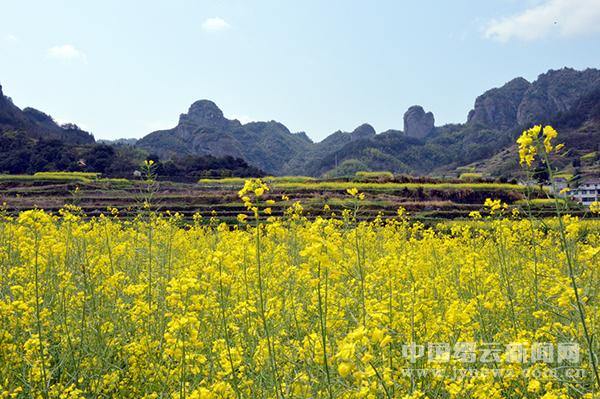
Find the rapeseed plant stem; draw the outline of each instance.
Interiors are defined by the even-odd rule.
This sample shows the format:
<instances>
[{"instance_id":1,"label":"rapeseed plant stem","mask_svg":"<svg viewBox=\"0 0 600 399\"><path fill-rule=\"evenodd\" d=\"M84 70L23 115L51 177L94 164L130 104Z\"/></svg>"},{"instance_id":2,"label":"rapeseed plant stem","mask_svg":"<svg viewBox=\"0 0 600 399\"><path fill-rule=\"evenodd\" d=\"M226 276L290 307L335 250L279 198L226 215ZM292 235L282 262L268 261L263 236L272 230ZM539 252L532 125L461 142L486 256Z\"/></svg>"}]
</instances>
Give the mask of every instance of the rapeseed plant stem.
<instances>
[{"instance_id":1,"label":"rapeseed plant stem","mask_svg":"<svg viewBox=\"0 0 600 399\"><path fill-rule=\"evenodd\" d=\"M372 362L369 362L369 364L375 373L384 391L385 395L388 399L392 399L392 395L390 393L386 384L381 375L375 366Z\"/></svg>"},{"instance_id":2,"label":"rapeseed plant stem","mask_svg":"<svg viewBox=\"0 0 600 399\"><path fill-rule=\"evenodd\" d=\"M219 300L221 309L222 323L222 327L224 331L224 337L226 345L227 353L228 360L231 368L232 378L234 382L234 389L238 398L242 398L239 388L239 384L237 374L237 368L233 360L232 352L231 347L231 339L229 333L228 319L226 313L226 309L225 294L223 284L223 266L221 261L219 260Z\"/></svg>"},{"instance_id":3,"label":"rapeseed plant stem","mask_svg":"<svg viewBox=\"0 0 600 399\"><path fill-rule=\"evenodd\" d=\"M284 398L278 374L274 348L272 343L270 331L266 315L266 303L263 285L261 254L260 229L260 222L258 216L256 216L255 233L256 265L257 263L257 280L259 291L259 303L260 315L267 342L269 357L276 386L276 390L279 397Z\"/></svg>"},{"instance_id":4,"label":"rapeseed plant stem","mask_svg":"<svg viewBox=\"0 0 600 399\"><path fill-rule=\"evenodd\" d=\"M593 348L593 340L587 324L584 306L581 300L579 289L576 279L573 254L569 247L563 217L558 199L555 194L554 198L556 214L558 220L561 245L563 251L566 257L570 281L574 293L578 313L583 330L591 366L595 377L596 384L600 389L600 375L598 369L597 360ZM543 147L538 144L540 151L543 155L549 177L554 193L556 193L556 185L553 172L547 150L547 145Z\"/></svg>"},{"instance_id":5,"label":"rapeseed plant stem","mask_svg":"<svg viewBox=\"0 0 600 399\"><path fill-rule=\"evenodd\" d=\"M328 394L330 399L333 399L333 395L327 350L327 311L328 277L327 267L324 272L325 297L322 299L321 288L322 281L321 276L321 263L319 260L318 265L318 283L317 287L318 299L318 304L320 324L321 339L323 348L323 355L324 369L326 377Z\"/></svg>"},{"instance_id":6,"label":"rapeseed plant stem","mask_svg":"<svg viewBox=\"0 0 600 399\"><path fill-rule=\"evenodd\" d=\"M35 242L34 246L35 250L34 261L34 270L35 292L35 307L36 323L39 345L39 350L41 365L43 389L42 390L42 394L45 399L49 399L48 388L48 381L46 367L46 359L44 349L44 343L42 330L41 313L40 288L39 275L39 260L40 240L39 233L36 229L34 232L34 238Z\"/></svg>"}]
</instances>

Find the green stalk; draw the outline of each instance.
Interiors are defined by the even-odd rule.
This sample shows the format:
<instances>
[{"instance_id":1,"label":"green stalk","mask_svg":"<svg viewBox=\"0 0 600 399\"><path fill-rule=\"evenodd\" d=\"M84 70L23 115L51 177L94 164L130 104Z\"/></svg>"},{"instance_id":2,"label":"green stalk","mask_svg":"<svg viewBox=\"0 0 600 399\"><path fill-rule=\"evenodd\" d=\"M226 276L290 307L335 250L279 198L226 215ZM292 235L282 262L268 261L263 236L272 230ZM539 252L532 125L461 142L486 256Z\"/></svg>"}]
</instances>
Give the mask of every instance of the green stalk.
<instances>
[{"instance_id":1,"label":"green stalk","mask_svg":"<svg viewBox=\"0 0 600 399\"><path fill-rule=\"evenodd\" d=\"M277 370L277 366L274 349L271 338L266 317L265 304L265 297L263 285L261 255L260 226L258 213L255 219L255 243L256 251L257 273L259 293L259 304L260 314L267 341L269 356L273 375L275 380L276 389L279 397L284 398L284 397Z\"/></svg>"},{"instance_id":2,"label":"green stalk","mask_svg":"<svg viewBox=\"0 0 600 399\"><path fill-rule=\"evenodd\" d=\"M39 344L43 384L43 390L42 392L45 399L48 399L48 393L47 374L45 364L45 358L43 344L43 338L41 320L41 311L39 287L39 232L35 231L35 255L34 266L35 274L34 272L35 284L35 304L36 322Z\"/></svg>"},{"instance_id":3,"label":"green stalk","mask_svg":"<svg viewBox=\"0 0 600 399\"><path fill-rule=\"evenodd\" d=\"M579 289L576 280L574 269L572 254L568 247L568 243L565 232L566 231L563 220L558 199L555 194L554 199L556 212L558 219L561 245L562 249L566 256L571 285L575 295L578 313L581 321L592 368L595 376L596 383L600 388L600 376L595 356L593 350L593 341L588 329L585 315L584 306L580 298ZM539 140L537 144L543 155L546 165L550 181L554 192L556 191L556 186L553 178L553 174L549 158L544 146L540 145Z\"/></svg>"},{"instance_id":4,"label":"green stalk","mask_svg":"<svg viewBox=\"0 0 600 399\"><path fill-rule=\"evenodd\" d=\"M325 297L324 302L321 293L321 261L318 264L318 298L319 314L321 335L323 350L323 356L324 366L327 382L327 387L329 398L333 399L333 395L327 352L327 307L328 285L328 272L325 268Z\"/></svg>"},{"instance_id":5,"label":"green stalk","mask_svg":"<svg viewBox=\"0 0 600 399\"><path fill-rule=\"evenodd\" d=\"M357 257L357 265L359 274L360 284L361 305L362 315L362 323L365 328L366 326L366 316L367 312L366 310L365 287L365 273L361 256L360 249L360 245L358 236L358 232L359 226L357 225L354 232L355 234L355 242Z\"/></svg>"},{"instance_id":6,"label":"green stalk","mask_svg":"<svg viewBox=\"0 0 600 399\"><path fill-rule=\"evenodd\" d=\"M392 399L392 397L382 377L379 372L376 368L374 364L371 362L369 362L370 367L371 366L375 373L383 388L385 394L388 399Z\"/></svg>"},{"instance_id":7,"label":"green stalk","mask_svg":"<svg viewBox=\"0 0 600 399\"><path fill-rule=\"evenodd\" d=\"M219 262L219 287L220 305L222 318L222 322L227 350L227 354L230 365L232 372L232 376L234 383L234 388L239 399L242 397L241 393L239 389L239 382L237 377L232 355L231 348L231 340L229 334L228 327L228 323L226 315L225 300L223 282L222 264L223 263Z\"/></svg>"}]
</instances>

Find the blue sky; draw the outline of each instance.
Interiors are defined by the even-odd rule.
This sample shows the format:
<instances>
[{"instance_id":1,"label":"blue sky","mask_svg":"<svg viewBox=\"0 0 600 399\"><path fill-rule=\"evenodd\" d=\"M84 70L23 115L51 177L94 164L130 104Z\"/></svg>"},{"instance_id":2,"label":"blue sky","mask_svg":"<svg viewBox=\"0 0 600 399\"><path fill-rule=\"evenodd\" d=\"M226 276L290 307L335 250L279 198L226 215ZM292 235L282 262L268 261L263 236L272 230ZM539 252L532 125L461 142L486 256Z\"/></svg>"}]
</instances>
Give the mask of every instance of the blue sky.
<instances>
[{"instance_id":1,"label":"blue sky","mask_svg":"<svg viewBox=\"0 0 600 399\"><path fill-rule=\"evenodd\" d=\"M402 128L402 115L409 106L418 103L434 113L437 125L452 122L464 122L476 96L519 75L531 80L544 71L568 66L576 68L600 67L600 0L372 1L281 1L225 0L203 1L57 1L0 0L0 84L19 107L32 106L48 113L60 122L72 121L93 132L96 138L140 137L152 131L172 127L193 101L205 98L215 101L228 117L248 120L278 120L294 131L304 131L316 141L339 129L349 131L363 122L371 123L377 131Z\"/></svg>"}]
</instances>

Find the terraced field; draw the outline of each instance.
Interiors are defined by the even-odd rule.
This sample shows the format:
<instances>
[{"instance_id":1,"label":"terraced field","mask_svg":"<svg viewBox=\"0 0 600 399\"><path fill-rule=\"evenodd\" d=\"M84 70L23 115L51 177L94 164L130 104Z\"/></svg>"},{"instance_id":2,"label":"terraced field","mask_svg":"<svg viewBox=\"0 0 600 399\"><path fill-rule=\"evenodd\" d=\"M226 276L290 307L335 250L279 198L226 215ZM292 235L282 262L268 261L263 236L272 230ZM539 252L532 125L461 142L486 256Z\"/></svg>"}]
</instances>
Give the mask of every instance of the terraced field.
<instances>
[{"instance_id":1,"label":"terraced field","mask_svg":"<svg viewBox=\"0 0 600 399\"><path fill-rule=\"evenodd\" d=\"M55 212L66 204L75 204L81 207L88 216L95 216L106 212L108 208L118 208L123 216L135 215L143 206L146 199L154 210L167 210L181 213L187 218L198 212L206 216L216 214L224 221L235 221L238 214L246 212L236 193L242 188L244 179L201 180L197 183L180 183L160 181L149 184L143 180L104 179L76 174L51 174L35 176L0 176L0 201L10 213L37 208ZM276 200L273 210L275 216L281 215L293 202L300 201L309 217L333 212L339 214L353 203L345 191L349 188L355 187L365 194L358 217L362 219L371 219L380 214L384 217L395 216L399 206L405 207L416 219L431 220L467 217L471 211L480 210L486 198L500 199L509 204L522 204L525 198L546 198L547 194L541 191L514 184L484 183L467 183L459 181L437 181L430 179L417 180L383 179L359 177L352 179L322 180L300 177L265 178L271 188L264 198ZM533 212L543 216L547 209L552 209L552 203L539 201ZM578 214L577 206L571 203L572 213ZM282 201L282 195L290 199Z\"/></svg>"}]
</instances>

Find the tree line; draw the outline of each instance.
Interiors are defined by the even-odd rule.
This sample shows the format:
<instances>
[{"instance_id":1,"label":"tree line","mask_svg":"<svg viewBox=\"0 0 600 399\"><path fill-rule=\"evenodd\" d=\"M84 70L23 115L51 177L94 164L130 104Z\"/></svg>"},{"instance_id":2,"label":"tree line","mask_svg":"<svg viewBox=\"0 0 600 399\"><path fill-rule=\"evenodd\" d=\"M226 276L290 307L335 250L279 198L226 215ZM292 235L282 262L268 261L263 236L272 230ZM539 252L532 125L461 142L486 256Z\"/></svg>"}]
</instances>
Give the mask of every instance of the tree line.
<instances>
[{"instance_id":1,"label":"tree line","mask_svg":"<svg viewBox=\"0 0 600 399\"><path fill-rule=\"evenodd\" d=\"M36 140L16 132L0 132L0 173L9 174L30 174L47 171L68 171L95 172L107 177L120 177L133 178L145 159L154 159L159 178L167 180L184 181L195 181L200 178L213 177L238 177L261 176L265 173L241 159L228 156L223 157L205 156L188 156L162 160L159 156L147 153L133 146L116 146L104 144L72 145L56 139L47 140L43 139Z\"/></svg>"}]
</instances>

